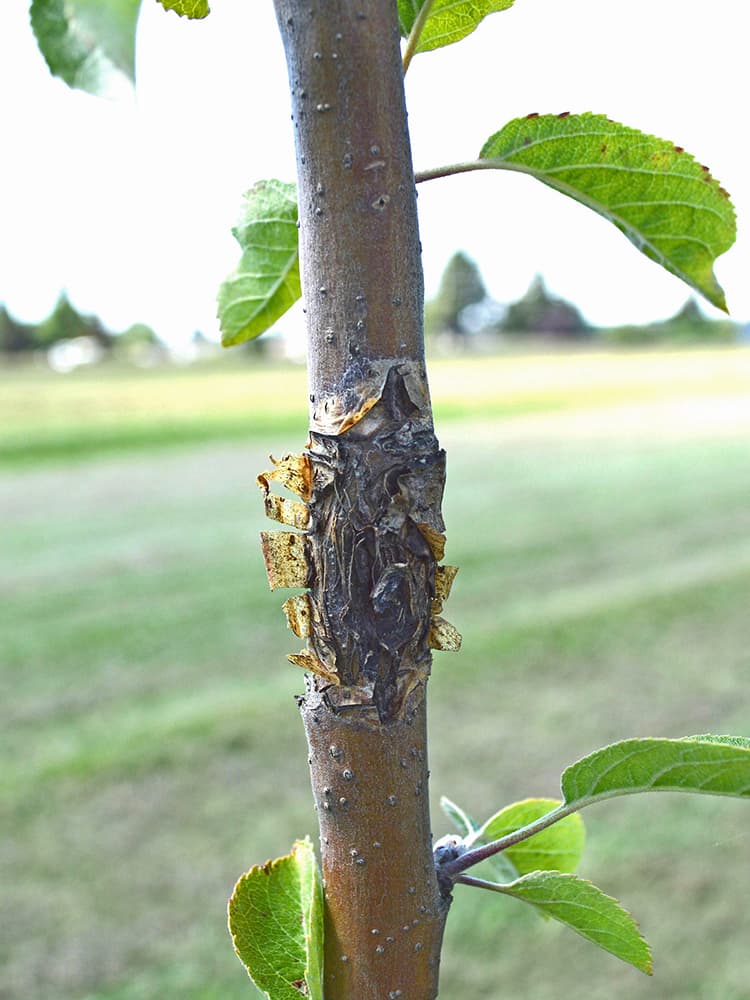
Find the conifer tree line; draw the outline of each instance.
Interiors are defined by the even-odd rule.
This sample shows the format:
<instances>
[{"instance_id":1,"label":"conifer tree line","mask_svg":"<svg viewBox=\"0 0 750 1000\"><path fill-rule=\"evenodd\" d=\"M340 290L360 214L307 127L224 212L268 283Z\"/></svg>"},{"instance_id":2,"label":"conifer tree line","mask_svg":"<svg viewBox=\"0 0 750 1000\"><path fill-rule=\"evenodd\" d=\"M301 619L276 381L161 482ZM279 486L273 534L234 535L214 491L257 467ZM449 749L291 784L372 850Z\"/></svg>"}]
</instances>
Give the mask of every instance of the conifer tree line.
<instances>
[{"instance_id":1,"label":"conifer tree line","mask_svg":"<svg viewBox=\"0 0 750 1000\"><path fill-rule=\"evenodd\" d=\"M709 342L728 343L739 339L739 325L725 318L715 320L707 317L692 296L670 319L645 323L600 328L592 325L574 303L553 293L539 274L534 276L527 290L520 298L505 305L492 298L476 261L463 251L456 251L448 261L435 296L427 302L425 314L426 335L434 339L440 338L451 348L466 348L476 344L478 335L489 345L496 337L512 341L530 337L538 341L571 342L601 341L614 344L685 343ZM134 323L123 332L113 332L95 315L80 313L63 291L48 317L37 324L19 321L6 306L0 303L0 354L14 355L47 350L59 341L87 337L99 344L105 354L115 347L159 344L158 335L145 323Z\"/></svg>"},{"instance_id":2,"label":"conifer tree line","mask_svg":"<svg viewBox=\"0 0 750 1000\"><path fill-rule=\"evenodd\" d=\"M425 332L428 337L443 337L456 346L467 345L477 333L489 339L496 335L509 340L528 338L556 341L601 341L626 344L713 342L731 342L737 338L738 325L726 319L714 320L705 315L691 296L673 316L661 321L609 327L597 327L590 323L574 303L550 291L541 275L534 276L527 290L520 298L505 305L495 300L488 290L477 263L463 251L457 251L448 262L435 297L427 303L425 313Z\"/></svg>"},{"instance_id":3,"label":"conifer tree line","mask_svg":"<svg viewBox=\"0 0 750 1000\"><path fill-rule=\"evenodd\" d=\"M0 353L11 355L45 350L62 341L85 337L94 341L106 352L116 344L120 345L140 343L145 344L155 344L159 339L150 327L142 323L134 323L123 332L115 332L108 329L99 317L82 313L73 305L66 293L62 291L49 315L39 323L26 323L18 320L6 306L0 303Z\"/></svg>"}]
</instances>

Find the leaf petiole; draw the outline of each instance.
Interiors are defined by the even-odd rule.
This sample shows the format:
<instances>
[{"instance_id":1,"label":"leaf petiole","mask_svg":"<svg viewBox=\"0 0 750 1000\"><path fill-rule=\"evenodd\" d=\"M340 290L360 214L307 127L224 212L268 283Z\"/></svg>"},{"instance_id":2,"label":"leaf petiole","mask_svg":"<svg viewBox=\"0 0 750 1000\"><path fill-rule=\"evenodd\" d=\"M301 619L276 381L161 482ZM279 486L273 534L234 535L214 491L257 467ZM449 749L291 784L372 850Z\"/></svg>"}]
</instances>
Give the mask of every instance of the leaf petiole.
<instances>
[{"instance_id":1,"label":"leaf petiole","mask_svg":"<svg viewBox=\"0 0 750 1000\"><path fill-rule=\"evenodd\" d=\"M453 880L463 871L528 838L587 806L613 797L652 791L690 792L750 798L750 738L705 735L680 739L650 738L620 741L589 754L566 769L562 776L561 784L564 800L561 805L537 819L500 838L475 848L470 847L457 857L439 866L440 878ZM471 844L471 838L466 838L465 843Z\"/></svg>"},{"instance_id":2,"label":"leaf petiole","mask_svg":"<svg viewBox=\"0 0 750 1000\"><path fill-rule=\"evenodd\" d=\"M411 61L417 50L421 35L426 22L430 15L434 0L425 0L415 20L408 37L403 56L403 73L406 74L410 65Z\"/></svg>"},{"instance_id":3,"label":"leaf petiole","mask_svg":"<svg viewBox=\"0 0 750 1000\"><path fill-rule=\"evenodd\" d=\"M465 874L460 874L455 880L456 884L461 884L488 889L496 892L505 893L505 888L501 883L497 883Z\"/></svg>"},{"instance_id":4,"label":"leaf petiole","mask_svg":"<svg viewBox=\"0 0 750 1000\"><path fill-rule=\"evenodd\" d=\"M426 181L455 175L476 170L505 168L514 169L512 165L489 160L481 160L477 160L460 162L430 169L422 171L415 172L415 183L421 183Z\"/></svg>"},{"instance_id":5,"label":"leaf petiole","mask_svg":"<svg viewBox=\"0 0 750 1000\"><path fill-rule=\"evenodd\" d=\"M541 832L577 810L578 809L562 804L538 819L494 841L466 851L457 858L441 866L441 873L456 881L463 881L459 874L467 869Z\"/></svg>"}]
</instances>

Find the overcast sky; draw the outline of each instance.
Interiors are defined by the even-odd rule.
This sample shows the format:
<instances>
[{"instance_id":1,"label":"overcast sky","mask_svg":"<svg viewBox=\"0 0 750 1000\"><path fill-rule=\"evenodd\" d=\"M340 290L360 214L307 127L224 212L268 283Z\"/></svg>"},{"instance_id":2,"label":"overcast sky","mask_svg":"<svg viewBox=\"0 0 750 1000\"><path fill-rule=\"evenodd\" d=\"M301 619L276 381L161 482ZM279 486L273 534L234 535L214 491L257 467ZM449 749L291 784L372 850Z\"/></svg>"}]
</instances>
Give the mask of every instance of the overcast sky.
<instances>
[{"instance_id":1,"label":"overcast sky","mask_svg":"<svg viewBox=\"0 0 750 1000\"><path fill-rule=\"evenodd\" d=\"M215 288L239 257L230 231L243 190L262 177L295 178L285 65L270 0L214 0L212 14L204 22L187 22L144 0L138 35L138 94L113 103L73 92L50 77L31 37L24 2L5 2L0 45L3 154L0 190L0 300L22 319L38 320L49 312L61 288L66 288L79 310L98 313L113 330L142 319L171 340L189 337L196 328L214 334ZM487 17L476 33L459 44L415 57L406 80L415 167L419 169L475 157L485 139L511 118L531 112L594 111L671 140L695 154L729 190L739 214L740 239L716 266L734 317L750 320L750 180L747 97L747 43L750 13L735 0L654 0L517 0L513 9ZM536 271L543 273L553 291L576 302L590 321L601 324L650 320L674 313L689 294L686 286L638 253L614 227L577 204L524 176L490 171L421 184L419 202L427 292L433 295L447 259L459 247L476 258L492 296L504 302L521 295Z\"/></svg>"}]
</instances>

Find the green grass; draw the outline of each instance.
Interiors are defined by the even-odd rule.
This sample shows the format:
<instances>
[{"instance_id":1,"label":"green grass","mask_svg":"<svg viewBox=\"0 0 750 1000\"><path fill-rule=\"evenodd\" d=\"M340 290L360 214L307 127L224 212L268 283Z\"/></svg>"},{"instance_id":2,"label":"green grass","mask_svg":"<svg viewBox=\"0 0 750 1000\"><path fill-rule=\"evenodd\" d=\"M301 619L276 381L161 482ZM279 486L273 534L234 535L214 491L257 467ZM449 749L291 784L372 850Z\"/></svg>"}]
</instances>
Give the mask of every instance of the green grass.
<instances>
[{"instance_id":1,"label":"green grass","mask_svg":"<svg viewBox=\"0 0 750 1000\"><path fill-rule=\"evenodd\" d=\"M253 479L269 455L297 448L304 433L285 434L283 430L267 436L96 454L86 443L73 454L86 460L13 464L0 478L5 563L0 622L0 999L9 1000L232 1000L254 996L224 929L226 899L238 874L316 828L307 785L304 739L293 702L303 676L284 659L299 643L285 628L278 595L268 593L256 539L262 523ZM598 745L627 736L750 731L750 701L744 696L750 656L750 453L746 437L732 422L697 433L688 415L703 412L707 397L732 398L738 385L693 373L670 380L653 356L632 356L600 366L593 381L579 386L571 358L457 366L480 398L506 373L515 412L483 423L451 420L440 431L449 454L448 559L462 567L445 613L466 637L461 654L436 654L430 699L432 792L450 795L479 817L520 796L556 794L561 768ZM591 1000L747 1000L750 965L745 887L750 883L750 825L746 802L654 795L603 804L586 815L589 837L582 872L633 910L655 951L656 978L651 982L555 924L534 919L519 903L459 887L449 922L442 978L441 1000L552 1000L575 995ZM623 431L615 408L675 401L689 408L668 428ZM160 390L190 420L197 382L182 373ZM566 402L559 410L527 403L553 396ZM282 407L284 377L264 405ZM549 389L533 384L541 369L551 371ZM96 410L92 376L86 422ZM449 828L436 811L435 836ZM438 365L435 395L447 373Z\"/></svg>"},{"instance_id":2,"label":"green grass","mask_svg":"<svg viewBox=\"0 0 750 1000\"><path fill-rule=\"evenodd\" d=\"M146 371L111 364L60 375L40 367L0 367L0 466L22 466L66 462L107 455L230 439L262 441L281 433L302 435L306 426L306 377L303 369L230 353L222 360L182 369L159 368ZM506 357L437 359L429 366L437 417L441 422L470 418L511 418L523 415L577 412L642 402L712 399L718 395L741 398L750 392L750 354L730 348L694 349L671 352L592 351L550 356L522 355Z\"/></svg>"}]
</instances>

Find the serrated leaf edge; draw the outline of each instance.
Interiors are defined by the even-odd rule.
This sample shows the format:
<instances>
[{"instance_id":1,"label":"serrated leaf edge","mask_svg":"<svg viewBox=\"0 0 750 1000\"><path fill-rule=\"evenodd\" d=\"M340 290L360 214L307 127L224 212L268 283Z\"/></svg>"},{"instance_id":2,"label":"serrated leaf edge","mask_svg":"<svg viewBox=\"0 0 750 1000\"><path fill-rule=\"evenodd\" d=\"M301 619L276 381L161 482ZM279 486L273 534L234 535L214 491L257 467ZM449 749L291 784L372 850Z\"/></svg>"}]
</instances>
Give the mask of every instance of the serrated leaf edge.
<instances>
[{"instance_id":1,"label":"serrated leaf edge","mask_svg":"<svg viewBox=\"0 0 750 1000\"><path fill-rule=\"evenodd\" d=\"M485 165L524 173L591 209L616 226L639 251L687 284L714 305L727 313L726 297L711 268L711 287L703 287L689 275L666 258L653 242L614 210L563 181L550 176L551 171L543 171L525 164L513 162L503 157L485 156L485 151L504 130L523 121L521 117L510 121L487 139L480 152L479 159ZM579 115L601 118L611 123L614 127L638 133L644 141L660 143L695 164L700 163L693 155L661 138L591 112L584 112ZM660 234L677 242L697 242L703 245L711 258L711 264L731 247L735 239L716 252L703 241L687 235ZM505 156L512 156L536 145L575 138L576 132L570 132L557 136L548 136L511 149ZM650 173L642 168L628 168L615 164L567 164L563 167L550 169L590 168L621 170L627 173ZM706 180L725 195L730 212L729 218L736 228L736 212L728 196L717 180L705 168ZM532 118L558 119L569 115L535 115L526 116ZM686 174L674 174L682 179L699 182L699 178ZM709 207L691 203L691 207L717 212ZM594 131L577 133L581 138L596 135ZM611 136L611 132L601 131L601 137ZM655 175L664 176L661 171L652 171ZM666 204L678 204L670 200Z\"/></svg>"},{"instance_id":2,"label":"serrated leaf edge","mask_svg":"<svg viewBox=\"0 0 750 1000\"><path fill-rule=\"evenodd\" d=\"M477 878L466 883L498 892L510 896L539 910L549 917L568 927L586 940L598 946L615 957L631 965L648 975L653 975L653 958L649 944L641 933L639 924L628 910L614 897L610 896L589 880L572 873L539 870L529 873L510 883L482 883ZM645 951L645 962L639 964L612 951L574 924L545 909L538 901L528 899L513 892L514 887L540 881L540 876L546 876L554 880L582 884L595 891L598 896L627 919L638 941ZM578 904L595 913L598 912L595 907L584 904ZM550 906L556 901L551 898Z\"/></svg>"},{"instance_id":3,"label":"serrated leaf edge","mask_svg":"<svg viewBox=\"0 0 750 1000\"><path fill-rule=\"evenodd\" d=\"M269 1000L273 1000L272 994L259 986L242 956L238 947L232 923L232 909L238 894L249 879L261 871L270 874L281 865L291 860L300 848L310 852L313 886L308 911L300 908L303 925L311 926L316 900L323 906L322 883L318 866L311 839L308 834L301 840L296 840L288 854L272 859L267 860L264 864L254 865L237 880L227 904L228 927L235 953L257 990ZM324 941L321 933L319 941L320 974L316 974L317 993L314 989L309 995L315 1000L322 1000L322 960ZM309 988L311 985L309 975L312 949L306 945L305 950L305 978ZM312 933L308 931L306 937L312 942ZM280 977L285 984L286 980Z\"/></svg>"}]
</instances>

